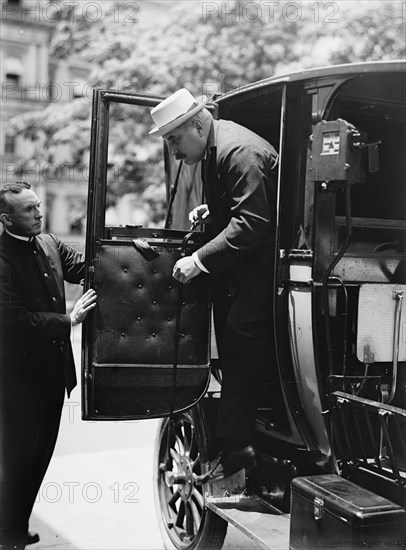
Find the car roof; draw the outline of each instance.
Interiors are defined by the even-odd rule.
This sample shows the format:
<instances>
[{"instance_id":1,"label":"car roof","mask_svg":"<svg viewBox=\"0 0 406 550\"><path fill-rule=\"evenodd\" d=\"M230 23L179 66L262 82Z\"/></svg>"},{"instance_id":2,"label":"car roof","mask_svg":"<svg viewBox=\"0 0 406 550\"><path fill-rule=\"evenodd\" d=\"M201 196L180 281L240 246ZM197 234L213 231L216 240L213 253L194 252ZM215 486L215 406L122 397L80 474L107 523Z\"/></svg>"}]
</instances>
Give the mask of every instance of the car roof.
<instances>
[{"instance_id":1,"label":"car roof","mask_svg":"<svg viewBox=\"0 0 406 550\"><path fill-rule=\"evenodd\" d=\"M320 78L326 78L346 75L351 76L370 73L389 72L402 72L406 74L406 60L396 60L352 63L314 68L297 71L283 75L269 77L259 81L236 88L214 98L216 102L220 102L224 100L243 93L278 84L295 82Z\"/></svg>"}]
</instances>

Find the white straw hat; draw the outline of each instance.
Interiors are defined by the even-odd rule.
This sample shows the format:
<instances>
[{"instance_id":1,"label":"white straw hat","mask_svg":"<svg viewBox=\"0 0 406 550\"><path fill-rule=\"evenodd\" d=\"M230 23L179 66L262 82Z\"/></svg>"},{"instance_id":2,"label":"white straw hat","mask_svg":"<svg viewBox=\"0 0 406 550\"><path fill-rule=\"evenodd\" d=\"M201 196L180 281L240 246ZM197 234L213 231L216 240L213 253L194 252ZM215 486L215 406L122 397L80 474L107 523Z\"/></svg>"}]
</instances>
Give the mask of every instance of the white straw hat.
<instances>
[{"instance_id":1,"label":"white straw hat","mask_svg":"<svg viewBox=\"0 0 406 550\"><path fill-rule=\"evenodd\" d=\"M205 107L208 101L206 96L202 96L195 99L191 93L186 88L182 88L164 100L151 110L151 116L156 126L148 133L152 135L162 136L180 125L195 114Z\"/></svg>"}]
</instances>

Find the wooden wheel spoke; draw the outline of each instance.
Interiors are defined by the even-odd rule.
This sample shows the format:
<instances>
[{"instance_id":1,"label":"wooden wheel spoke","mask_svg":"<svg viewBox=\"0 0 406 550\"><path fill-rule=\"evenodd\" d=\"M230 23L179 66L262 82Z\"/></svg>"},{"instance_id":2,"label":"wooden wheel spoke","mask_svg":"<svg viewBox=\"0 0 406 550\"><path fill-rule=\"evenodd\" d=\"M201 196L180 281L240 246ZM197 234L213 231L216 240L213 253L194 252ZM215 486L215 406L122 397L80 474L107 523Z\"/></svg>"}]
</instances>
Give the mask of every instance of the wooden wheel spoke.
<instances>
[{"instance_id":1,"label":"wooden wheel spoke","mask_svg":"<svg viewBox=\"0 0 406 550\"><path fill-rule=\"evenodd\" d=\"M196 431L194 426L190 425L189 427L190 431L190 435L189 439L190 443L190 454L192 457L198 453L197 443L196 438Z\"/></svg>"},{"instance_id":2,"label":"wooden wheel spoke","mask_svg":"<svg viewBox=\"0 0 406 550\"><path fill-rule=\"evenodd\" d=\"M193 537L195 533L194 526L194 519L191 507L189 502L187 502L185 507L186 513L185 512L186 518L186 536L189 537Z\"/></svg>"},{"instance_id":3,"label":"wooden wheel spoke","mask_svg":"<svg viewBox=\"0 0 406 550\"><path fill-rule=\"evenodd\" d=\"M198 455L197 444L196 446L195 430L193 426L191 426L190 445L190 453L193 457L193 453L196 452Z\"/></svg>"},{"instance_id":4,"label":"wooden wheel spoke","mask_svg":"<svg viewBox=\"0 0 406 550\"><path fill-rule=\"evenodd\" d=\"M201 520L201 513L198 509L194 501L190 499L190 506L193 517L193 519L195 527L195 531L197 532L200 526Z\"/></svg>"},{"instance_id":5,"label":"wooden wheel spoke","mask_svg":"<svg viewBox=\"0 0 406 550\"><path fill-rule=\"evenodd\" d=\"M203 497L199 490L195 487L194 486L192 493L193 496L200 507L201 508L203 509L204 503Z\"/></svg>"},{"instance_id":6,"label":"wooden wheel spoke","mask_svg":"<svg viewBox=\"0 0 406 550\"><path fill-rule=\"evenodd\" d=\"M180 492L177 490L168 501L168 505L176 514L176 502L179 500L180 496Z\"/></svg>"},{"instance_id":7,"label":"wooden wheel spoke","mask_svg":"<svg viewBox=\"0 0 406 550\"><path fill-rule=\"evenodd\" d=\"M171 448L170 451L170 453L174 461L178 464L180 462L181 458L178 452L173 448Z\"/></svg>"},{"instance_id":8,"label":"wooden wheel spoke","mask_svg":"<svg viewBox=\"0 0 406 550\"><path fill-rule=\"evenodd\" d=\"M183 525L185 514L185 502L183 501L181 501L177 515L175 526L176 524L176 527L181 528L183 527Z\"/></svg>"},{"instance_id":9,"label":"wooden wheel spoke","mask_svg":"<svg viewBox=\"0 0 406 550\"><path fill-rule=\"evenodd\" d=\"M178 446L179 452L179 453L183 455L185 452L185 450L183 442L179 436L177 435L175 435L176 442Z\"/></svg>"},{"instance_id":10,"label":"wooden wheel spoke","mask_svg":"<svg viewBox=\"0 0 406 550\"><path fill-rule=\"evenodd\" d=\"M190 442L190 432L190 425L185 425L184 423L183 428L183 438L184 448L184 452L186 456L189 456L190 452L190 447L191 449Z\"/></svg>"}]
</instances>

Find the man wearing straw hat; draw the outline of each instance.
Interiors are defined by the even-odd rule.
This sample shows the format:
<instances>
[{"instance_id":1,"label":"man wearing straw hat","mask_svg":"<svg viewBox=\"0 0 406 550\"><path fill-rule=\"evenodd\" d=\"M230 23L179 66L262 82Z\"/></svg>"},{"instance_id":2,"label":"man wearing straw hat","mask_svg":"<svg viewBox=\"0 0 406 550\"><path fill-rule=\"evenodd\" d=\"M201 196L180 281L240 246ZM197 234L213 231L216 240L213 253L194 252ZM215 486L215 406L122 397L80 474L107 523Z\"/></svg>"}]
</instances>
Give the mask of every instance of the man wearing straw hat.
<instances>
[{"instance_id":1,"label":"man wearing straw hat","mask_svg":"<svg viewBox=\"0 0 406 550\"><path fill-rule=\"evenodd\" d=\"M216 434L220 442L221 451L219 465L213 473L213 478L222 478L241 469L255 467L255 454L251 445L258 404L265 383L278 379L272 339L272 308L274 256L277 152L269 143L253 132L231 121L215 120L206 108L207 100L204 96L196 99L184 88L169 96L150 112L156 127L149 134L163 137L171 155L189 165L201 162L204 190L207 203L196 207L189 215L190 221L209 225L211 240L191 255L176 261L173 272L174 278L183 284L200 274L207 273L214 277L214 282L226 279L231 300L218 340L222 371L222 388ZM216 301L213 310L216 316Z\"/></svg>"}]
</instances>

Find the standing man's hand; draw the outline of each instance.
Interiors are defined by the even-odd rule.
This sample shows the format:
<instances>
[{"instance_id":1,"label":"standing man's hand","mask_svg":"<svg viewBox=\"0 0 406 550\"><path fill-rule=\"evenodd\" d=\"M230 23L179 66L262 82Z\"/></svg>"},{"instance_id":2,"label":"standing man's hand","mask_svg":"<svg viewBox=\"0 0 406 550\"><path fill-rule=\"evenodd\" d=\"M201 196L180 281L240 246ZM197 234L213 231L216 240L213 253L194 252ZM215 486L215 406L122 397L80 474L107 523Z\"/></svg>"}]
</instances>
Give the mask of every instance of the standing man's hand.
<instances>
[{"instance_id":1,"label":"standing man's hand","mask_svg":"<svg viewBox=\"0 0 406 550\"><path fill-rule=\"evenodd\" d=\"M90 289L80 297L76 302L70 315L72 323L72 326L79 324L83 322L88 312L94 308L96 304L97 295L93 289Z\"/></svg>"},{"instance_id":2,"label":"standing man's hand","mask_svg":"<svg viewBox=\"0 0 406 550\"><path fill-rule=\"evenodd\" d=\"M189 282L193 278L203 272L196 264L192 256L187 256L177 261L173 269L173 277L178 281L185 284Z\"/></svg>"},{"instance_id":3,"label":"standing man's hand","mask_svg":"<svg viewBox=\"0 0 406 550\"><path fill-rule=\"evenodd\" d=\"M189 213L189 220L191 223L195 223L202 224L211 223L210 212L208 207L206 203L196 207Z\"/></svg>"}]
</instances>

